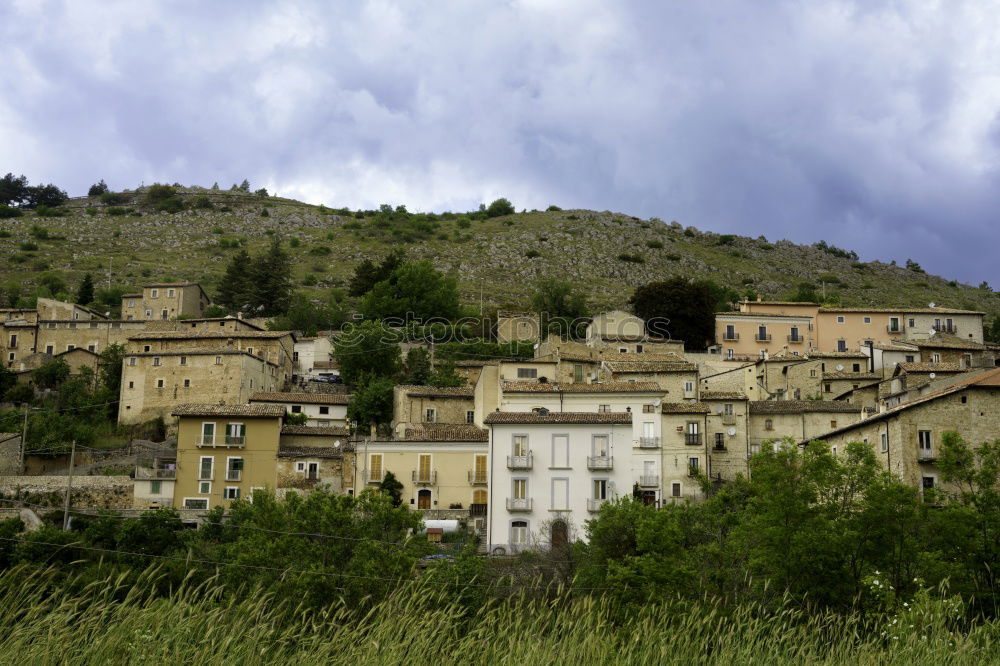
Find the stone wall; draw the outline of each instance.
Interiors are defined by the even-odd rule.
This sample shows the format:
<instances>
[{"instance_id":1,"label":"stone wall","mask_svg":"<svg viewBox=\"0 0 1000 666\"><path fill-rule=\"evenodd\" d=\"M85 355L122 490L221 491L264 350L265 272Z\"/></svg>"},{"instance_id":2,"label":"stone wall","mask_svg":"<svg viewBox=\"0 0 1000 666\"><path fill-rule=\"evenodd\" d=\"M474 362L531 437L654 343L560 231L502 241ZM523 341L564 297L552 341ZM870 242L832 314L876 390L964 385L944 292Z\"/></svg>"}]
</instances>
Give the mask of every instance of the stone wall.
<instances>
[{"instance_id":1,"label":"stone wall","mask_svg":"<svg viewBox=\"0 0 1000 666\"><path fill-rule=\"evenodd\" d=\"M129 476L74 476L71 494L71 506L78 508L102 508L125 509L131 508L133 503L133 482ZM0 497L8 499L17 499L30 503L62 508L68 476L0 476Z\"/></svg>"}]
</instances>

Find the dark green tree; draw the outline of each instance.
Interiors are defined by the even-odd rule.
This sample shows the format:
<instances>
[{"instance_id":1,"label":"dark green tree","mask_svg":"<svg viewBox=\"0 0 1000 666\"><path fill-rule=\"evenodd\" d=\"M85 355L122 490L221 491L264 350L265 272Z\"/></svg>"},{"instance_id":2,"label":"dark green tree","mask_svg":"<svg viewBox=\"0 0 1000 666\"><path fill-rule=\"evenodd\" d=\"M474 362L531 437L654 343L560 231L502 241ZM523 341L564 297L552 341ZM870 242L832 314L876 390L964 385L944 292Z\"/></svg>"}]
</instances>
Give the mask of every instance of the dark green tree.
<instances>
[{"instance_id":1,"label":"dark green tree","mask_svg":"<svg viewBox=\"0 0 1000 666\"><path fill-rule=\"evenodd\" d=\"M554 278L544 278L538 282L531 301L532 309L539 314L540 324L543 331L567 337L577 338L582 336L586 319L589 313L585 295L577 291L571 282Z\"/></svg>"},{"instance_id":2,"label":"dark green tree","mask_svg":"<svg viewBox=\"0 0 1000 666\"><path fill-rule=\"evenodd\" d=\"M47 361L32 371L32 381L38 388L49 389L56 388L70 376L70 368L66 361L62 358L58 358Z\"/></svg>"},{"instance_id":3,"label":"dark green tree","mask_svg":"<svg viewBox=\"0 0 1000 666\"><path fill-rule=\"evenodd\" d=\"M375 284L389 276L404 263L404 254L402 250L398 249L389 253L377 264L370 259L366 259L356 267L348 287L348 295L355 297L362 296L372 289Z\"/></svg>"},{"instance_id":4,"label":"dark green tree","mask_svg":"<svg viewBox=\"0 0 1000 666\"><path fill-rule=\"evenodd\" d=\"M9 173L0 179L0 204L11 206L19 206L26 202L28 197L28 179L23 175L15 177L13 173Z\"/></svg>"},{"instance_id":5,"label":"dark green tree","mask_svg":"<svg viewBox=\"0 0 1000 666\"><path fill-rule=\"evenodd\" d=\"M372 375L366 375L356 383L348 407L347 417L349 421L356 423L360 432L367 433L372 426L376 427L385 426L391 422L393 414L393 391L394 383L391 378Z\"/></svg>"},{"instance_id":6,"label":"dark green tree","mask_svg":"<svg viewBox=\"0 0 1000 666\"><path fill-rule=\"evenodd\" d=\"M333 355L340 368L341 375L346 383L359 383L364 376L395 377L399 371L401 355L399 344L399 335L380 321L367 320L344 332L334 340Z\"/></svg>"},{"instance_id":7,"label":"dark green tree","mask_svg":"<svg viewBox=\"0 0 1000 666\"><path fill-rule=\"evenodd\" d=\"M247 250L241 248L231 259L220 283L216 297L216 301L227 308L231 313L252 305L253 296L252 273L252 263L251 258Z\"/></svg>"},{"instance_id":8,"label":"dark green tree","mask_svg":"<svg viewBox=\"0 0 1000 666\"><path fill-rule=\"evenodd\" d=\"M108 192L109 188L102 178L98 183L91 185L88 191L88 196L92 197L101 195Z\"/></svg>"},{"instance_id":9,"label":"dark green tree","mask_svg":"<svg viewBox=\"0 0 1000 666\"><path fill-rule=\"evenodd\" d=\"M362 299L358 309L367 319L382 319L393 318L405 322L414 319L422 321L431 318L456 319L460 313L457 280L436 270L428 260L407 262L395 270L385 279L377 283Z\"/></svg>"},{"instance_id":10,"label":"dark green tree","mask_svg":"<svg viewBox=\"0 0 1000 666\"><path fill-rule=\"evenodd\" d=\"M250 184L248 180L244 179L240 185L238 187L239 190L245 192L250 192Z\"/></svg>"},{"instance_id":11,"label":"dark green tree","mask_svg":"<svg viewBox=\"0 0 1000 666\"><path fill-rule=\"evenodd\" d=\"M272 316L286 313L289 307L293 290L291 258L283 247L280 239L274 238L267 249L253 261L251 276L251 294L256 313L263 316Z\"/></svg>"},{"instance_id":12,"label":"dark green tree","mask_svg":"<svg viewBox=\"0 0 1000 666\"><path fill-rule=\"evenodd\" d=\"M290 305L286 314L277 316L268 323L268 327L273 330L293 330L300 331L307 336L315 336L320 331L340 328L347 320L348 313L344 304L336 299L334 294L325 302L312 298L301 292L296 292L292 297Z\"/></svg>"},{"instance_id":13,"label":"dark green tree","mask_svg":"<svg viewBox=\"0 0 1000 666\"><path fill-rule=\"evenodd\" d=\"M112 343L101 351L98 363L98 376L100 384L114 400L120 395L121 378L125 351L124 345L118 343Z\"/></svg>"},{"instance_id":14,"label":"dark green tree","mask_svg":"<svg viewBox=\"0 0 1000 666\"><path fill-rule=\"evenodd\" d=\"M468 383L465 377L457 373L454 361L447 359L442 359L435 362L433 371L429 377L427 383L436 387L459 387L464 386Z\"/></svg>"},{"instance_id":15,"label":"dark green tree","mask_svg":"<svg viewBox=\"0 0 1000 666\"><path fill-rule=\"evenodd\" d=\"M505 198L500 198L490 203L490 204L486 209L486 215L491 218L501 216L515 214L515 209L511 202Z\"/></svg>"},{"instance_id":16,"label":"dark green tree","mask_svg":"<svg viewBox=\"0 0 1000 666\"><path fill-rule=\"evenodd\" d=\"M17 384L17 376L14 372L10 370L4 365L0 363L0 401L3 401L9 390Z\"/></svg>"},{"instance_id":17,"label":"dark green tree","mask_svg":"<svg viewBox=\"0 0 1000 666\"><path fill-rule=\"evenodd\" d=\"M67 193L56 186L52 184L43 185L39 184L28 188L27 197L23 205L27 208L37 208L41 206L52 208L59 206L67 201L68 197Z\"/></svg>"},{"instance_id":18,"label":"dark green tree","mask_svg":"<svg viewBox=\"0 0 1000 666\"><path fill-rule=\"evenodd\" d=\"M431 375L431 364L429 351L423 347L413 347L407 353L405 364L405 374L403 382L409 385L426 385Z\"/></svg>"},{"instance_id":19,"label":"dark green tree","mask_svg":"<svg viewBox=\"0 0 1000 666\"><path fill-rule=\"evenodd\" d=\"M379 485L379 490L390 498L394 507L399 507L402 502L402 493L403 485L395 476L391 471L387 471L384 475L383 479Z\"/></svg>"},{"instance_id":20,"label":"dark green tree","mask_svg":"<svg viewBox=\"0 0 1000 666\"><path fill-rule=\"evenodd\" d=\"M693 282L681 277L675 277L662 281L648 283L637 288L629 301L636 315L647 321L648 334L684 341L686 350L702 350L714 340L716 303L712 291L704 282Z\"/></svg>"},{"instance_id":21,"label":"dark green tree","mask_svg":"<svg viewBox=\"0 0 1000 666\"><path fill-rule=\"evenodd\" d=\"M90 273L84 275L78 288L76 296L76 303L83 305L87 305L91 303L95 300L95 291L93 279Z\"/></svg>"}]
</instances>

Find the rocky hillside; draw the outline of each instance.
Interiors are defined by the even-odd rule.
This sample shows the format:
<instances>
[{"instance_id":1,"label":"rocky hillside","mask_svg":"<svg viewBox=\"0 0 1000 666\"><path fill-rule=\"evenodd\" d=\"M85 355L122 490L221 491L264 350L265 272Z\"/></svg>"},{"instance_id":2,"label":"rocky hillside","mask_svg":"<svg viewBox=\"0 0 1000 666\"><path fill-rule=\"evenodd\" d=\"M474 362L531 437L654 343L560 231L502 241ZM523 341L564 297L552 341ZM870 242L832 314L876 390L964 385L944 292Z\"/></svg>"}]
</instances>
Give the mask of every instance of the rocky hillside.
<instances>
[{"instance_id":1,"label":"rocky hillside","mask_svg":"<svg viewBox=\"0 0 1000 666\"><path fill-rule=\"evenodd\" d=\"M231 254L242 245L254 250L276 233L288 241L296 255L295 276L304 289L319 291L344 287L355 265L366 257L378 257L399 246L410 258L430 258L439 268L457 274L467 303L516 308L525 305L535 280L547 275L572 280L589 292L594 309L624 305L635 285L672 275L709 278L742 293L752 291L766 298L783 297L806 281L829 301L849 305L925 305L929 302L1000 313L1000 302L994 292L890 264L858 262L849 252L757 238L723 235L653 219L645 220L618 213L583 210L533 211L485 219L461 214L426 215L358 213L241 192L179 188L172 213L155 209L143 190L125 193L118 204L102 203L98 197L71 199L63 208L64 216L41 216L30 211L21 217L0 221L0 284L18 283L28 288L54 273L72 287L88 271L103 285L137 286L148 280L195 280L213 291Z\"/></svg>"}]
</instances>

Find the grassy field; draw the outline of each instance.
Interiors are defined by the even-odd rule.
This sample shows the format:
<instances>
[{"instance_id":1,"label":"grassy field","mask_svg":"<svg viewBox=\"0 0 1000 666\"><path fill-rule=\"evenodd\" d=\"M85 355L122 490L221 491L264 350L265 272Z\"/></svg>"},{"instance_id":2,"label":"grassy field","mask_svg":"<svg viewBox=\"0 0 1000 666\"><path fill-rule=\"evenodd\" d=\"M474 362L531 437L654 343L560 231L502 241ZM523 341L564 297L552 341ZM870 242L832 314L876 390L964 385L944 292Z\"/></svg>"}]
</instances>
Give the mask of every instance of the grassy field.
<instances>
[{"instance_id":1,"label":"grassy field","mask_svg":"<svg viewBox=\"0 0 1000 666\"><path fill-rule=\"evenodd\" d=\"M0 222L0 281L35 285L45 271L59 273L73 288L85 272L93 273L98 282L134 287L152 280L198 280L213 292L229 258L240 244L252 250L262 247L276 233L294 245L296 281L312 293L345 286L355 266L364 258L381 256L396 247L404 247L410 258L430 258L438 268L456 273L467 305L524 307L538 277L555 276L575 281L589 292L594 309L623 305L636 285L672 275L710 278L741 293L749 288L766 297L780 297L805 280L844 305L924 305L932 301L943 305L1000 312L1000 300L993 292L880 262L865 263L791 242L748 237L732 237L606 211L532 211L483 220L470 220L460 213L452 219L435 219L421 227L375 228L371 219L276 197L263 198L240 192L183 189L178 195L190 205L176 214L158 212L144 203L143 192L130 193L132 201L114 210L94 198L74 198L65 207L66 217L36 217L34 213ZM213 209L199 209L189 204L202 195L210 197ZM32 227L43 227L50 238L38 238Z\"/></svg>"},{"instance_id":2,"label":"grassy field","mask_svg":"<svg viewBox=\"0 0 1000 666\"><path fill-rule=\"evenodd\" d=\"M405 585L387 599L365 609L346 609L334 600L321 612L287 606L262 593L237 599L209 581L200 587L182 587L163 597L141 591L155 588L156 569L148 570L136 586L127 586L113 576L86 584L53 586L54 573L15 569L0 573L0 662L40 664L72 663L131 664L195 663L214 664L325 664L329 663L430 664L995 664L1000 657L996 622L968 626L953 617L953 605L932 600L901 615L864 621L857 617L821 613L809 616L778 601L772 609L749 606L724 611L710 603L688 604L672 601L617 610L600 598L568 598L555 591L541 599L492 602L470 610L451 600L448 589L419 584Z\"/></svg>"}]
</instances>

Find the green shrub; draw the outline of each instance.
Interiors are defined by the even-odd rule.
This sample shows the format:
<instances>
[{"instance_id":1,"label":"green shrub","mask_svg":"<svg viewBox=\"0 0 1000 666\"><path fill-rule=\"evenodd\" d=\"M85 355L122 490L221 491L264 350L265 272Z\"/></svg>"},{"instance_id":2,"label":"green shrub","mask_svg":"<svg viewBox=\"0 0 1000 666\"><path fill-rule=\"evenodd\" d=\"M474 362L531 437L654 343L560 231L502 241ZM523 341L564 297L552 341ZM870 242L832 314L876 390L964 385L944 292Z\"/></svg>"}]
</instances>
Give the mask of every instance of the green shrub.
<instances>
[{"instance_id":1,"label":"green shrub","mask_svg":"<svg viewBox=\"0 0 1000 666\"><path fill-rule=\"evenodd\" d=\"M263 208L260 214L262 218L263 217L269 217L270 215L269 211L267 208Z\"/></svg>"},{"instance_id":2,"label":"green shrub","mask_svg":"<svg viewBox=\"0 0 1000 666\"><path fill-rule=\"evenodd\" d=\"M63 217L66 215L66 211L59 207L51 207L44 205L38 205L35 210L38 217Z\"/></svg>"},{"instance_id":3,"label":"green shrub","mask_svg":"<svg viewBox=\"0 0 1000 666\"><path fill-rule=\"evenodd\" d=\"M0 238L9 238L12 236L11 232L10 232L6 230L0 229Z\"/></svg>"},{"instance_id":4,"label":"green shrub","mask_svg":"<svg viewBox=\"0 0 1000 666\"><path fill-rule=\"evenodd\" d=\"M566 216L567 221L568 220L578 220L579 218L577 215L573 214Z\"/></svg>"},{"instance_id":5,"label":"green shrub","mask_svg":"<svg viewBox=\"0 0 1000 666\"><path fill-rule=\"evenodd\" d=\"M717 237L716 242L717 245L732 245L736 240L737 236L732 234L722 234Z\"/></svg>"},{"instance_id":6,"label":"green shrub","mask_svg":"<svg viewBox=\"0 0 1000 666\"><path fill-rule=\"evenodd\" d=\"M169 185L161 184L155 184L150 186L146 194L146 198L148 202L154 204L171 199L176 196L176 190Z\"/></svg>"},{"instance_id":7,"label":"green shrub","mask_svg":"<svg viewBox=\"0 0 1000 666\"><path fill-rule=\"evenodd\" d=\"M548 212L558 212L562 210L559 206L555 205L551 205L546 208L547 213Z\"/></svg>"},{"instance_id":8,"label":"green shrub","mask_svg":"<svg viewBox=\"0 0 1000 666\"><path fill-rule=\"evenodd\" d=\"M293 237L289 239L289 246L293 248L297 248L301 245L301 241L296 237Z\"/></svg>"},{"instance_id":9,"label":"green shrub","mask_svg":"<svg viewBox=\"0 0 1000 666\"><path fill-rule=\"evenodd\" d=\"M678 261L682 258L680 254L672 253L668 253L663 257L669 261Z\"/></svg>"},{"instance_id":10,"label":"green shrub","mask_svg":"<svg viewBox=\"0 0 1000 666\"><path fill-rule=\"evenodd\" d=\"M541 256L541 253L537 251L532 249L533 250L529 250L525 253L525 257L530 259L537 258Z\"/></svg>"},{"instance_id":11,"label":"green shrub","mask_svg":"<svg viewBox=\"0 0 1000 666\"><path fill-rule=\"evenodd\" d=\"M662 249L664 246L663 242L658 240L650 240L646 242L646 246L651 249Z\"/></svg>"},{"instance_id":12,"label":"green shrub","mask_svg":"<svg viewBox=\"0 0 1000 666\"><path fill-rule=\"evenodd\" d=\"M457 221L457 225L459 228L466 229L470 227L472 222L467 218L462 218Z\"/></svg>"},{"instance_id":13,"label":"green shrub","mask_svg":"<svg viewBox=\"0 0 1000 666\"><path fill-rule=\"evenodd\" d=\"M329 255L333 252L329 247L325 246L314 246L309 250L309 254L320 256L325 256Z\"/></svg>"},{"instance_id":14,"label":"green shrub","mask_svg":"<svg viewBox=\"0 0 1000 666\"><path fill-rule=\"evenodd\" d=\"M356 222L348 222L343 225L343 229L355 230L359 230L363 228L363 224Z\"/></svg>"},{"instance_id":15,"label":"green shrub","mask_svg":"<svg viewBox=\"0 0 1000 666\"><path fill-rule=\"evenodd\" d=\"M100 201L106 205L119 205L127 203L131 200L131 195L123 193L106 192L100 196Z\"/></svg>"},{"instance_id":16,"label":"green shrub","mask_svg":"<svg viewBox=\"0 0 1000 666\"><path fill-rule=\"evenodd\" d=\"M194 201L194 208L198 209L209 210L213 209L214 207L211 201L207 195L201 195L196 197Z\"/></svg>"},{"instance_id":17,"label":"green shrub","mask_svg":"<svg viewBox=\"0 0 1000 666\"><path fill-rule=\"evenodd\" d=\"M213 234L223 234L225 231L222 227L218 226L214 226L211 230Z\"/></svg>"},{"instance_id":18,"label":"green shrub","mask_svg":"<svg viewBox=\"0 0 1000 666\"><path fill-rule=\"evenodd\" d=\"M314 286L317 284L318 280L316 276L310 273L305 276L302 282L303 286Z\"/></svg>"},{"instance_id":19,"label":"green shrub","mask_svg":"<svg viewBox=\"0 0 1000 666\"><path fill-rule=\"evenodd\" d=\"M637 253L622 253L617 256L618 260L629 263L643 264L645 260L643 256Z\"/></svg>"},{"instance_id":20,"label":"green shrub","mask_svg":"<svg viewBox=\"0 0 1000 666\"><path fill-rule=\"evenodd\" d=\"M0 219L6 219L19 217L22 215L22 211L20 209L9 206L5 204L0 204Z\"/></svg>"},{"instance_id":21,"label":"green shrub","mask_svg":"<svg viewBox=\"0 0 1000 666\"><path fill-rule=\"evenodd\" d=\"M33 224L30 230L30 235L37 240L46 240L50 238L49 233L47 229L36 224Z\"/></svg>"},{"instance_id":22,"label":"green shrub","mask_svg":"<svg viewBox=\"0 0 1000 666\"><path fill-rule=\"evenodd\" d=\"M18 264L23 263L27 260L28 256L18 254L14 254L9 257L9 262Z\"/></svg>"},{"instance_id":23,"label":"green shrub","mask_svg":"<svg viewBox=\"0 0 1000 666\"><path fill-rule=\"evenodd\" d=\"M128 209L121 207L115 206L111 206L105 210L106 214L110 216L122 216L128 214Z\"/></svg>"},{"instance_id":24,"label":"green shrub","mask_svg":"<svg viewBox=\"0 0 1000 666\"><path fill-rule=\"evenodd\" d=\"M158 211L174 214L184 210L185 206L182 200L178 197L168 197L170 198L161 199L156 203L155 208Z\"/></svg>"},{"instance_id":25,"label":"green shrub","mask_svg":"<svg viewBox=\"0 0 1000 666\"><path fill-rule=\"evenodd\" d=\"M36 243L28 241L22 241L18 246L20 250L25 251L36 251L40 248Z\"/></svg>"},{"instance_id":26,"label":"green shrub","mask_svg":"<svg viewBox=\"0 0 1000 666\"><path fill-rule=\"evenodd\" d=\"M87 215L92 217L97 215L98 213L98 209L93 207L88 207L84 210Z\"/></svg>"},{"instance_id":27,"label":"green shrub","mask_svg":"<svg viewBox=\"0 0 1000 666\"><path fill-rule=\"evenodd\" d=\"M223 206L218 209L222 212L231 212L231 207L227 206Z\"/></svg>"},{"instance_id":28,"label":"green shrub","mask_svg":"<svg viewBox=\"0 0 1000 666\"><path fill-rule=\"evenodd\" d=\"M500 198L493 201L486 209L486 213L487 217L496 217L514 214L515 210L510 201L505 198Z\"/></svg>"}]
</instances>

